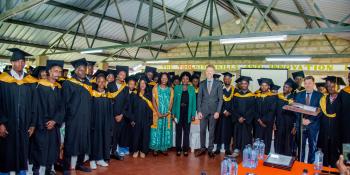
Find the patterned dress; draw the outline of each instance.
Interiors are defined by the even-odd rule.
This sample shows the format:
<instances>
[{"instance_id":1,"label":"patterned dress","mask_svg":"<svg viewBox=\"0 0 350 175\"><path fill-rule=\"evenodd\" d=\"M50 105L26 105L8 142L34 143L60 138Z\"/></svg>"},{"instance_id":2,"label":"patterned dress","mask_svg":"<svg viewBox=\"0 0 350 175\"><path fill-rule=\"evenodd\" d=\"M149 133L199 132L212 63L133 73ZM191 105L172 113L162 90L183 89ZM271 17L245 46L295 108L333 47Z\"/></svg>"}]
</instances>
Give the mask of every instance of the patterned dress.
<instances>
[{"instance_id":1,"label":"patterned dress","mask_svg":"<svg viewBox=\"0 0 350 175\"><path fill-rule=\"evenodd\" d=\"M173 145L173 136L172 121L166 117L161 117L163 118L158 118L157 127L158 128L151 128L151 134L150 149L154 150L155 151L165 151ZM169 106L171 95L171 91L169 87L163 88L162 89L159 85L157 88L158 94L158 109L161 114L166 114L169 110Z\"/></svg>"}]
</instances>

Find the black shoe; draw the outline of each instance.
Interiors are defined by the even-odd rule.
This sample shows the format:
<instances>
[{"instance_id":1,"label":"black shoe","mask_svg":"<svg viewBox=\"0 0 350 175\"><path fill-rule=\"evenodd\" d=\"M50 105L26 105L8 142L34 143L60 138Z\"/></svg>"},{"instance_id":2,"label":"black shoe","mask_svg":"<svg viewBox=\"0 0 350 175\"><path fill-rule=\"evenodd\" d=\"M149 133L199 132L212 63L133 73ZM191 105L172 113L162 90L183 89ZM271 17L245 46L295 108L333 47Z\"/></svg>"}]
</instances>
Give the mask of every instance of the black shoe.
<instances>
[{"instance_id":1,"label":"black shoe","mask_svg":"<svg viewBox=\"0 0 350 175\"><path fill-rule=\"evenodd\" d=\"M212 152L208 152L208 154L210 158L214 158L215 156L216 155Z\"/></svg>"},{"instance_id":2,"label":"black shoe","mask_svg":"<svg viewBox=\"0 0 350 175\"><path fill-rule=\"evenodd\" d=\"M181 152L179 150L176 154L177 156L181 156Z\"/></svg>"},{"instance_id":3,"label":"black shoe","mask_svg":"<svg viewBox=\"0 0 350 175\"><path fill-rule=\"evenodd\" d=\"M56 175L56 172L55 171L47 170L45 173L45 175Z\"/></svg>"},{"instance_id":4,"label":"black shoe","mask_svg":"<svg viewBox=\"0 0 350 175\"><path fill-rule=\"evenodd\" d=\"M84 172L89 172L93 171L89 168L82 165L77 165L76 167L76 171L77 170Z\"/></svg>"},{"instance_id":5,"label":"black shoe","mask_svg":"<svg viewBox=\"0 0 350 175\"><path fill-rule=\"evenodd\" d=\"M183 152L183 153L186 158L188 156L188 152L186 151Z\"/></svg>"},{"instance_id":6,"label":"black shoe","mask_svg":"<svg viewBox=\"0 0 350 175\"><path fill-rule=\"evenodd\" d=\"M161 154L165 156L168 156L168 152L166 151L162 151Z\"/></svg>"},{"instance_id":7,"label":"black shoe","mask_svg":"<svg viewBox=\"0 0 350 175\"><path fill-rule=\"evenodd\" d=\"M220 154L220 150L217 150L213 153L216 154Z\"/></svg>"},{"instance_id":8,"label":"black shoe","mask_svg":"<svg viewBox=\"0 0 350 175\"><path fill-rule=\"evenodd\" d=\"M63 175L70 175L71 174L69 170L65 170L64 172L63 170Z\"/></svg>"},{"instance_id":9,"label":"black shoe","mask_svg":"<svg viewBox=\"0 0 350 175\"><path fill-rule=\"evenodd\" d=\"M153 156L158 156L158 152L157 151L153 151Z\"/></svg>"},{"instance_id":10,"label":"black shoe","mask_svg":"<svg viewBox=\"0 0 350 175\"><path fill-rule=\"evenodd\" d=\"M231 151L227 150L226 149L225 154L227 156L232 154Z\"/></svg>"},{"instance_id":11,"label":"black shoe","mask_svg":"<svg viewBox=\"0 0 350 175\"><path fill-rule=\"evenodd\" d=\"M205 154L206 150L206 148L202 148L200 149L196 152L195 156L198 157L204 154Z\"/></svg>"},{"instance_id":12,"label":"black shoe","mask_svg":"<svg viewBox=\"0 0 350 175\"><path fill-rule=\"evenodd\" d=\"M120 161L124 160L124 157L119 155L120 154L115 154L111 156L113 157L111 158L117 159L115 160L120 160Z\"/></svg>"}]
</instances>

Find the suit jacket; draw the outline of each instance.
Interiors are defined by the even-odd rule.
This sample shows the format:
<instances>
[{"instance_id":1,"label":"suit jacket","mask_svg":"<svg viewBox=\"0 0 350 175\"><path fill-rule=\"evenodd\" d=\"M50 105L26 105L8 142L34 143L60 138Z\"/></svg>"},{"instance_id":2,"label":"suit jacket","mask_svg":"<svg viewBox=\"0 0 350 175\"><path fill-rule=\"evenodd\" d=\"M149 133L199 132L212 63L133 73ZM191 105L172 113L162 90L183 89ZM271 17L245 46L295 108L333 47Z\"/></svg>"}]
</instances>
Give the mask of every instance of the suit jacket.
<instances>
[{"instance_id":1,"label":"suit jacket","mask_svg":"<svg viewBox=\"0 0 350 175\"><path fill-rule=\"evenodd\" d=\"M310 106L317 107L319 108L320 106L320 100L323 95L323 94L319 92L314 90L311 97L310 102ZM304 118L308 119L312 122L305 128L315 128L315 129L319 128L320 122L320 117L321 113L317 116L312 116L304 115ZM306 104L306 91L302 91L297 94L296 93L295 102L303 104ZM301 119L300 120L301 114L299 113L297 113L297 117L296 126L299 127Z\"/></svg>"},{"instance_id":2,"label":"suit jacket","mask_svg":"<svg viewBox=\"0 0 350 175\"><path fill-rule=\"evenodd\" d=\"M222 107L223 101L223 87L221 82L213 79L211 91L209 94L207 86L207 80L205 80L200 83L198 95L197 104L197 111L202 113L204 117L205 116L215 114L213 113L218 112L220 113Z\"/></svg>"}]
</instances>

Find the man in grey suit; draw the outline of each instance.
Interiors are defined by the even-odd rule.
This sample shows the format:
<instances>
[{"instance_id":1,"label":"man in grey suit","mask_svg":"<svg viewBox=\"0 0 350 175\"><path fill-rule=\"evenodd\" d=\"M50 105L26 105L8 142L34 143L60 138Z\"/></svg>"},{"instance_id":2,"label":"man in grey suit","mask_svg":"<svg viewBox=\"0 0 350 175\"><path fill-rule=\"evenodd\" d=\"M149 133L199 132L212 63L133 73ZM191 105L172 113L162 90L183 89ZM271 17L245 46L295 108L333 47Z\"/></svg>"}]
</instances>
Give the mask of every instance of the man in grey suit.
<instances>
[{"instance_id":1,"label":"man in grey suit","mask_svg":"<svg viewBox=\"0 0 350 175\"><path fill-rule=\"evenodd\" d=\"M222 92L223 87L221 82L213 78L214 72L215 74L215 69L213 65L207 65L205 73L207 79L201 82L200 84L197 102L197 107L198 117L200 120L200 134L201 150L197 151L196 156L199 156L205 153L206 149L206 134L207 126L209 129L209 142L208 151L209 157L213 158L216 155L213 153L214 143L214 134L215 130L216 122L219 117L219 113L220 113L223 101L223 90Z\"/></svg>"}]
</instances>

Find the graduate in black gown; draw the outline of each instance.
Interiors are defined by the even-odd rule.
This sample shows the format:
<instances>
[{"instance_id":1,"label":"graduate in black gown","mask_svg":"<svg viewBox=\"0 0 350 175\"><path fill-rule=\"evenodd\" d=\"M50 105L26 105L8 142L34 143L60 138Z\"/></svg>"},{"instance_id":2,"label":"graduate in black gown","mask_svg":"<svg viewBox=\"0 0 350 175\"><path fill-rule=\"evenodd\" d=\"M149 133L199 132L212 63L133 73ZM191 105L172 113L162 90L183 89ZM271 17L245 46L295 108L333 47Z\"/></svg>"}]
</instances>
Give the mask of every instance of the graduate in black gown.
<instances>
[{"instance_id":1,"label":"graduate in black gown","mask_svg":"<svg viewBox=\"0 0 350 175\"><path fill-rule=\"evenodd\" d=\"M350 133L350 129L349 125L350 121L350 98L350 72L349 70L348 77L349 85L342 89L339 94L339 98L341 102L341 110L340 115L341 125L341 129L342 137L341 135L342 144L350 144L350 134L347 133ZM347 68L350 70L350 67Z\"/></svg>"},{"instance_id":2,"label":"graduate in black gown","mask_svg":"<svg viewBox=\"0 0 350 175\"><path fill-rule=\"evenodd\" d=\"M33 69L35 70L33 70L31 75L36 78L39 79L47 79L48 75L47 76L47 71L45 66L37 66L37 67Z\"/></svg>"},{"instance_id":3,"label":"graduate in black gown","mask_svg":"<svg viewBox=\"0 0 350 175\"><path fill-rule=\"evenodd\" d=\"M334 168L336 167L336 163L341 153L341 144L340 129L339 131L340 125L340 117L339 115L341 106L338 96L339 85L345 85L345 84L341 77L327 76L325 79L331 82L327 86L328 93L321 98L320 103L321 112L320 127L318 138L317 147L321 149L324 154L323 165L326 166L330 166Z\"/></svg>"},{"instance_id":4,"label":"graduate in black gown","mask_svg":"<svg viewBox=\"0 0 350 175\"><path fill-rule=\"evenodd\" d=\"M267 78L259 78L258 82L260 86L260 91L256 94L256 104L255 108L256 112L255 125L255 139L260 139L264 141L265 145L265 154L269 154L271 146L272 138L273 124L274 126L276 107L276 95L274 94L270 91L270 87L273 83L271 79Z\"/></svg>"},{"instance_id":5,"label":"graduate in black gown","mask_svg":"<svg viewBox=\"0 0 350 175\"><path fill-rule=\"evenodd\" d=\"M226 72L221 74L225 75L224 76L223 81L224 81L223 94L223 103L219 118L217 121L215 131L215 136L214 143L217 144L217 145L215 153L219 155L222 144L224 144L225 154L227 155L231 155L230 145L233 134L234 124L232 119L233 103L234 98L235 88L232 84L231 86L233 74Z\"/></svg>"},{"instance_id":6,"label":"graduate in black gown","mask_svg":"<svg viewBox=\"0 0 350 175\"><path fill-rule=\"evenodd\" d=\"M199 87L200 82L201 72L197 71L194 71L191 77L191 82L195 89L196 97L196 98L198 97Z\"/></svg>"},{"instance_id":7,"label":"graduate in black gown","mask_svg":"<svg viewBox=\"0 0 350 175\"><path fill-rule=\"evenodd\" d=\"M276 153L291 156L295 156L295 136L296 132L295 123L296 117L295 112L286 110L283 109L283 106L287 105L293 102L294 96L294 91L298 86L290 77L284 84L283 89L283 93L278 94L277 104L276 109L276 115L275 126L276 124L275 133L274 147Z\"/></svg>"},{"instance_id":8,"label":"graduate in black gown","mask_svg":"<svg viewBox=\"0 0 350 175\"><path fill-rule=\"evenodd\" d=\"M151 90L157 83L158 82L154 81L154 76L157 72L157 69L153 67L147 66L145 68L145 75L147 79L148 85L148 86Z\"/></svg>"},{"instance_id":9,"label":"graduate in black gown","mask_svg":"<svg viewBox=\"0 0 350 175\"><path fill-rule=\"evenodd\" d=\"M149 151L150 133L150 129L152 124L153 118L153 110L154 110L152 102L152 93L147 86L147 78L142 76L139 81L137 90L137 94L131 96L131 113L130 117L132 128L132 137L131 152L133 152L133 157L136 158L140 155L141 158L145 158L145 157Z\"/></svg>"},{"instance_id":10,"label":"graduate in black gown","mask_svg":"<svg viewBox=\"0 0 350 175\"><path fill-rule=\"evenodd\" d=\"M86 77L86 69L87 63L85 57L71 62L75 70L72 78L67 79L63 84L63 95L65 107L65 120L64 118L65 126L64 151L65 166L64 164L65 173L69 173L69 169L75 169L86 172L91 172L91 169L83 165L85 155L89 155L91 150L90 129L91 125L91 119L92 97L91 95L92 89L91 85L89 81Z\"/></svg>"},{"instance_id":11,"label":"graduate in black gown","mask_svg":"<svg viewBox=\"0 0 350 175\"><path fill-rule=\"evenodd\" d=\"M296 71L298 72L294 72L293 71L292 76L294 80L298 85L298 88L294 91L297 93L306 89L302 86L303 80L304 82L305 75L303 71Z\"/></svg>"},{"instance_id":12,"label":"graduate in black gown","mask_svg":"<svg viewBox=\"0 0 350 175\"><path fill-rule=\"evenodd\" d=\"M324 82L320 82L316 83L316 85L317 91L321 92L323 94L327 94L326 83Z\"/></svg>"},{"instance_id":13,"label":"graduate in black gown","mask_svg":"<svg viewBox=\"0 0 350 175\"><path fill-rule=\"evenodd\" d=\"M117 79L113 82L108 84L108 91L109 95L112 99L112 112L114 119L113 129L112 148L112 157L118 160L123 160L124 158L117 151L117 147L119 146L127 146L125 145L121 145L125 143L124 142L121 138L121 134L126 125L127 125L126 119L128 104L129 92L126 82L125 84L125 79L127 76L129 69L127 66L116 66Z\"/></svg>"},{"instance_id":14,"label":"graduate in black gown","mask_svg":"<svg viewBox=\"0 0 350 175\"><path fill-rule=\"evenodd\" d=\"M93 75L94 71L94 65L97 63L93 61L87 61L87 72L86 77L90 82L94 77Z\"/></svg>"},{"instance_id":15,"label":"graduate in black gown","mask_svg":"<svg viewBox=\"0 0 350 175\"><path fill-rule=\"evenodd\" d=\"M111 100L108 96L106 89L106 77L108 73L102 70L97 70L93 77L97 82L93 84L92 97L92 101L91 136L91 144L90 165L91 169L96 169L98 164L98 166L107 167L109 164L105 161L110 159L110 148L112 128L113 119L112 112L112 105Z\"/></svg>"},{"instance_id":16,"label":"graduate in black gown","mask_svg":"<svg viewBox=\"0 0 350 175\"><path fill-rule=\"evenodd\" d=\"M244 76L240 76L236 81L239 85L239 90L234 93L233 107L232 116L232 120L235 124L234 132L235 134L234 136L235 140L234 151L233 156L238 156L240 151L242 151L245 146L252 143L253 136L252 135L253 124L256 113L255 112L255 108L256 104L255 99L255 95L248 89L250 81L252 80L251 77Z\"/></svg>"},{"instance_id":17,"label":"graduate in black gown","mask_svg":"<svg viewBox=\"0 0 350 175\"><path fill-rule=\"evenodd\" d=\"M25 57L31 55L17 48L7 49L13 53L13 54L10 60L13 68L8 72L3 72L0 76L0 172L3 173L15 172L19 173L20 171L27 170L27 164L29 152L29 137L31 137L37 123L37 116L33 107L35 103L35 99L33 98L33 94L37 80L30 75L23 72L23 69L25 65Z\"/></svg>"},{"instance_id":18,"label":"graduate in black gown","mask_svg":"<svg viewBox=\"0 0 350 175\"><path fill-rule=\"evenodd\" d=\"M32 106L36 111L38 118L38 122L36 130L33 135L32 143L31 148L31 161L34 166L33 170L39 170L39 172L33 171L40 174L54 174L55 172L53 166L58 159L59 155L60 145L60 127L63 122L64 116L64 106L62 93L62 89L61 85L57 82L62 73L62 70L64 62L56 60L48 60L46 68L48 75L47 79L40 79L36 87L34 95L37 101L36 106Z\"/></svg>"}]
</instances>

